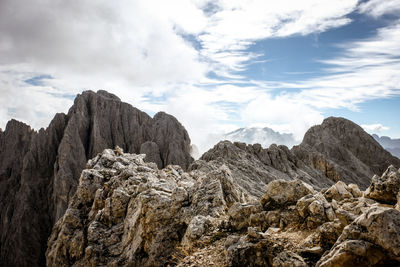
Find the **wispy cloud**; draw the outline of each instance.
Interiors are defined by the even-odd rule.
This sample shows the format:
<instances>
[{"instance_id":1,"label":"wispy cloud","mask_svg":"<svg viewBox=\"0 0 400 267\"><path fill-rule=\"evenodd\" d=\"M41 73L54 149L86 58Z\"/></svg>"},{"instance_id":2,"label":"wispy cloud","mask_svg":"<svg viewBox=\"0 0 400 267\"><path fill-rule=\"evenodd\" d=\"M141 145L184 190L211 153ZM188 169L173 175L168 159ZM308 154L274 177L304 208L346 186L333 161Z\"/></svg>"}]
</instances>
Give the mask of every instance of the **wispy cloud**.
<instances>
[{"instance_id":1,"label":"wispy cloud","mask_svg":"<svg viewBox=\"0 0 400 267\"><path fill-rule=\"evenodd\" d=\"M389 127L384 126L381 124L372 124L366 125L368 124L364 124L360 126L365 129L367 131L371 133L379 133L383 131L389 130Z\"/></svg>"},{"instance_id":2,"label":"wispy cloud","mask_svg":"<svg viewBox=\"0 0 400 267\"><path fill-rule=\"evenodd\" d=\"M263 0L243 1L220 0L215 2L216 11L208 16L208 23L201 34L198 37L202 47L200 54L210 61L216 73L222 76L225 76L237 71L243 70L250 61L259 55L249 52L247 49L257 41L267 38L278 37L285 37L295 35L304 35L323 32L329 29L339 27L347 24L351 22L347 15L357 8L357 0L333 1L324 0L322 1L292 1L288 0L278 1L267 1Z\"/></svg>"},{"instance_id":3,"label":"wispy cloud","mask_svg":"<svg viewBox=\"0 0 400 267\"><path fill-rule=\"evenodd\" d=\"M396 15L399 16L400 8L400 1L398 0L387 0L383 1L379 0L371 0L360 4L360 5L358 9L360 13L364 13L376 18L386 14Z\"/></svg>"}]
</instances>

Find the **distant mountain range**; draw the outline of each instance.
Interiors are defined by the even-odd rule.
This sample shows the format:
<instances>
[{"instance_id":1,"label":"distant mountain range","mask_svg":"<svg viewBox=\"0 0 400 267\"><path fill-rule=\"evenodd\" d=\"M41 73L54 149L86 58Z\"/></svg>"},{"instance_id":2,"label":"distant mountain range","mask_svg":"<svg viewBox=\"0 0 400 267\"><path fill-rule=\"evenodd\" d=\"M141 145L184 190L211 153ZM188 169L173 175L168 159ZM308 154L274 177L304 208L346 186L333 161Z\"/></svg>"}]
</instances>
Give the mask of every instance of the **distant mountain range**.
<instances>
[{"instance_id":1,"label":"distant mountain range","mask_svg":"<svg viewBox=\"0 0 400 267\"><path fill-rule=\"evenodd\" d=\"M296 141L292 134L281 133L277 132L272 129L267 127L263 128L255 127L250 128L241 128L226 134L222 137L225 139L233 142L237 141L242 142L249 144L253 144L257 143L261 144L265 148L269 147L271 144L284 145L290 148L295 145L299 144L301 142Z\"/></svg>"},{"instance_id":2,"label":"distant mountain range","mask_svg":"<svg viewBox=\"0 0 400 267\"><path fill-rule=\"evenodd\" d=\"M393 155L397 157L398 158L400 158L400 139L393 139L389 137L385 136L383 136L379 137L378 135L374 134L372 135L374 138L382 147L383 147Z\"/></svg>"}]
</instances>

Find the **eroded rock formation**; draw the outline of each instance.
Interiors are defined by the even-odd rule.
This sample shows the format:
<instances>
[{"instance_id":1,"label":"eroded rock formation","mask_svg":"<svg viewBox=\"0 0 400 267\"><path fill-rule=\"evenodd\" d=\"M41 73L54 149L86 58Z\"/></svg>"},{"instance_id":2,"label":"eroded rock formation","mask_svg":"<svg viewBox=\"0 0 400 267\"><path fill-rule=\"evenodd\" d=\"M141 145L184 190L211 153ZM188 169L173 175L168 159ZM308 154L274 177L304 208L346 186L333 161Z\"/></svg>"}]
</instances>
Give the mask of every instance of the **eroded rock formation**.
<instances>
[{"instance_id":1,"label":"eroded rock formation","mask_svg":"<svg viewBox=\"0 0 400 267\"><path fill-rule=\"evenodd\" d=\"M65 214L54 227L46 252L48 266L163 266L167 265L188 266L208 266L212 264L219 266L346 266L400 265L400 211L389 205L370 198L354 184L339 182L319 191L303 181L280 179L270 183L264 190L265 195L260 197L257 190L249 190L247 181L241 182L246 171L244 167L247 163L236 148L243 150L248 147L238 144L234 145L223 142L214 148L215 156L206 153L201 160L194 162L187 173L180 166L172 166L159 170L154 163L144 163L143 156L124 153L121 148L107 149L88 162L87 169L82 172L78 188ZM219 160L218 152L236 160L244 170L232 169L228 161L224 163ZM391 173L392 167L386 172Z\"/></svg>"},{"instance_id":2,"label":"eroded rock formation","mask_svg":"<svg viewBox=\"0 0 400 267\"><path fill-rule=\"evenodd\" d=\"M152 118L145 113L123 102L116 96L105 91L87 91L78 96L67 114L57 114L48 127L37 132L21 122L13 120L8 123L5 131L0 133L0 262L2 266L37 266L46 264L44 254L48 237L53 225L64 213L70 200L75 193L80 175L88 160L106 148L118 146L128 152L134 153L147 152L147 160L156 162L160 169L169 164L179 164L185 170L192 161L190 154L190 139L184 127L172 116L162 112L158 113Z\"/></svg>"},{"instance_id":3,"label":"eroded rock formation","mask_svg":"<svg viewBox=\"0 0 400 267\"><path fill-rule=\"evenodd\" d=\"M400 160L393 156L380 145L372 136L368 134L358 125L344 118L330 117L323 121L321 125L314 126L307 131L301 144L292 148L292 152L300 159L310 166L324 173L327 177L336 182L340 180L346 183L355 183L363 189L369 186L371 177L376 174L379 175L383 173L389 165L393 165L398 168L400 167Z\"/></svg>"}]
</instances>

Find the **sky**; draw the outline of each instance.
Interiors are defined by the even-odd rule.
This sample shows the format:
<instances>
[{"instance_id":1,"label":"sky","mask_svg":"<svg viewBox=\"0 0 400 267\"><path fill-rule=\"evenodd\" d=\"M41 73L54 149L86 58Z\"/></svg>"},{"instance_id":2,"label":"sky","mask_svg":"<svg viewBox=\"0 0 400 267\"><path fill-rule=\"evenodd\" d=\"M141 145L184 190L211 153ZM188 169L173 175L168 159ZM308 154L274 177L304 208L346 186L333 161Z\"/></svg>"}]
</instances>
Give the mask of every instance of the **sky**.
<instances>
[{"instance_id":1,"label":"sky","mask_svg":"<svg viewBox=\"0 0 400 267\"><path fill-rule=\"evenodd\" d=\"M243 127L268 127L284 133L293 133L297 140L301 140L306 130L329 116L345 117L360 125L370 133L400 138L400 0L290 0L271 1L267 0L124 0L117 1L60 0L0 0L0 128L4 128L8 120L14 118L27 123L36 129L46 127L57 112L67 112L77 94L85 90L106 90L117 95L123 100L153 116L157 111L165 111L177 117L188 131L193 143L203 152L213 145L221 134Z\"/></svg>"}]
</instances>

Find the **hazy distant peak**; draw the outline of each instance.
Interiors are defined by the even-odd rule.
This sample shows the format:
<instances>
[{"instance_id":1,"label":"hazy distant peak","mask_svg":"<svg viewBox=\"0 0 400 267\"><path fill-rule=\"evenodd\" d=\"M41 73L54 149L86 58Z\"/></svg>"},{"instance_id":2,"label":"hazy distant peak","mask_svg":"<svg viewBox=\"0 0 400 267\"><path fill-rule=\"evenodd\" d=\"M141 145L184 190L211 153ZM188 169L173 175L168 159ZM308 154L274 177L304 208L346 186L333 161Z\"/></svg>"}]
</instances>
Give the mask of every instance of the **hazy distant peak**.
<instances>
[{"instance_id":1,"label":"hazy distant peak","mask_svg":"<svg viewBox=\"0 0 400 267\"><path fill-rule=\"evenodd\" d=\"M374 139L383 147L393 155L397 157L398 158L400 158L400 139L393 139L387 136L383 136L379 137L378 135L374 134L373 135Z\"/></svg>"},{"instance_id":2,"label":"hazy distant peak","mask_svg":"<svg viewBox=\"0 0 400 267\"><path fill-rule=\"evenodd\" d=\"M268 127L260 128L262 127L247 127L245 128L240 128L234 131L228 133L223 136L224 139L234 142L236 141L243 142L248 144L252 144L259 143L264 147L268 147L272 144L285 145L291 147L299 143L294 138L293 134L283 133L278 132Z\"/></svg>"}]
</instances>

